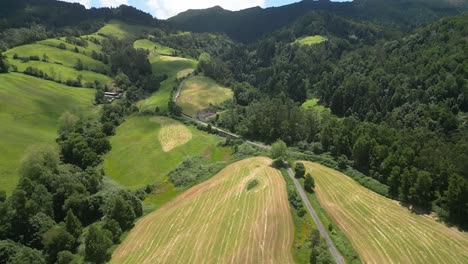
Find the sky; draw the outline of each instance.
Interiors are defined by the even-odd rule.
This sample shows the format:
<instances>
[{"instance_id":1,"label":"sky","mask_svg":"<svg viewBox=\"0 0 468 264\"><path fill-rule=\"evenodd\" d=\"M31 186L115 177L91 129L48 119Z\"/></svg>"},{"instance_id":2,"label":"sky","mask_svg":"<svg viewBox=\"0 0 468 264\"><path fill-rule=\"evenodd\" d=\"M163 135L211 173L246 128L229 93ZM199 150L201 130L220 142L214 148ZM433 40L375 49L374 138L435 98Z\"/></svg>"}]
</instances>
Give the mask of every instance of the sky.
<instances>
[{"instance_id":1,"label":"sky","mask_svg":"<svg viewBox=\"0 0 468 264\"><path fill-rule=\"evenodd\" d=\"M93 7L119 7L121 4L130 5L151 14L160 19L165 19L175 15L188 9L200 9L212 7L218 5L229 10L239 10L251 7L258 6L263 7L280 6L301 1L299 0L60 0L67 2L76 2L81 4L88 8ZM334 0L337 1L347 1L345 0Z\"/></svg>"}]
</instances>

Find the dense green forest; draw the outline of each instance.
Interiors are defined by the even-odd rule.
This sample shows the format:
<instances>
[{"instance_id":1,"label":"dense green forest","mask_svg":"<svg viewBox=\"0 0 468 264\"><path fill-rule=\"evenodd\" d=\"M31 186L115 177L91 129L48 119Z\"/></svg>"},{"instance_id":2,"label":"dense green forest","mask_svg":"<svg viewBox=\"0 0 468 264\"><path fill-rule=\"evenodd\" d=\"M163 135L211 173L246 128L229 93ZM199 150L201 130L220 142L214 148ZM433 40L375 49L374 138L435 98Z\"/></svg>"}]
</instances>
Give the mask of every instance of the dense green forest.
<instances>
[{"instance_id":1,"label":"dense green forest","mask_svg":"<svg viewBox=\"0 0 468 264\"><path fill-rule=\"evenodd\" d=\"M249 43L253 43L264 35L272 32L290 24L311 11L323 11L350 19L354 19L362 21L367 21L377 24L383 25L388 28L394 28L404 31L408 31L447 15L455 15L467 10L468 4L464 1L434 0L356 0L349 2L333 2L329 0L302 0L304 1L283 6L264 9L256 7L238 11L225 10L219 6L201 10L189 10L169 19L169 24L178 29L196 32L220 32L225 33L234 40Z\"/></svg>"}]
</instances>

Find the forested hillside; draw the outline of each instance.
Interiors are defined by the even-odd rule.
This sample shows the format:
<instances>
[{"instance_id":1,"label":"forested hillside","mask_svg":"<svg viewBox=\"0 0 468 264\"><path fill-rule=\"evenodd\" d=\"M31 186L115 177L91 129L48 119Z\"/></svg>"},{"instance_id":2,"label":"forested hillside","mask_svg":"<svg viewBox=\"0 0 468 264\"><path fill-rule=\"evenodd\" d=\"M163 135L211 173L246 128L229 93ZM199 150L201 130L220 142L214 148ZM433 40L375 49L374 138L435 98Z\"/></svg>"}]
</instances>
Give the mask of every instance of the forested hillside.
<instances>
[{"instance_id":1,"label":"forested hillside","mask_svg":"<svg viewBox=\"0 0 468 264\"><path fill-rule=\"evenodd\" d=\"M218 32L225 33L235 40L243 42L254 42L264 35L290 24L300 17L311 11L324 11L348 18L371 22L403 30L410 30L427 23L434 21L443 16L459 14L468 8L466 1L432 0L395 0L391 1L381 0L355 0L351 2L332 2L328 0L303 0L303 1L285 6L262 9L258 7L233 12L217 7L201 10L189 10L169 19L169 24L179 29L197 32Z\"/></svg>"}]
</instances>

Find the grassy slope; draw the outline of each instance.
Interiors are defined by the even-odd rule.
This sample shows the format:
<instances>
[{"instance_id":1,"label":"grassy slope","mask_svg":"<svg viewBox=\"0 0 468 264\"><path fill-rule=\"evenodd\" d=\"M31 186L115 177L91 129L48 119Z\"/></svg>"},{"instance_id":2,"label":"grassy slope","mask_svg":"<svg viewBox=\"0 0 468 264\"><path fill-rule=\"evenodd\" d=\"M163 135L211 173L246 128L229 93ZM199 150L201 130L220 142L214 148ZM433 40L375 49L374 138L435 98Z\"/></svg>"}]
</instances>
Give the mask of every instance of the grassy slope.
<instances>
[{"instance_id":1,"label":"grassy slope","mask_svg":"<svg viewBox=\"0 0 468 264\"><path fill-rule=\"evenodd\" d=\"M175 50L171 48L167 47L164 46L158 43L153 42L147 39L143 39L135 41L134 46L135 49L146 49L150 51L155 51L159 54L162 55L171 56L174 54Z\"/></svg>"},{"instance_id":2,"label":"grassy slope","mask_svg":"<svg viewBox=\"0 0 468 264\"><path fill-rule=\"evenodd\" d=\"M279 171L270 167L271 160L266 158L253 158L238 162L227 167L211 179L188 190L171 202L139 221L127 238L115 252L111 263L199 263L280 263L284 264L293 262L290 249L293 236L293 222L291 218L284 180ZM255 178L260 182L254 189L247 190L248 183Z\"/></svg>"},{"instance_id":3,"label":"grassy slope","mask_svg":"<svg viewBox=\"0 0 468 264\"><path fill-rule=\"evenodd\" d=\"M50 144L54 144L56 138L57 122L58 118L64 111L80 107L86 112L93 111L96 109L91 105L94 99L94 90L90 89L76 88L67 87L53 82L41 80L36 78L17 73L0 74L0 136L0 146L2 158L0 158L0 188L10 192L16 184L18 179L18 169L20 161L26 149L31 145L45 143Z\"/></svg>"},{"instance_id":4,"label":"grassy slope","mask_svg":"<svg viewBox=\"0 0 468 264\"><path fill-rule=\"evenodd\" d=\"M15 53L21 57L37 55L41 58L43 54L47 54L51 63L59 63L65 66L70 67L74 67L79 58L87 68L96 70L109 68L101 62L93 59L83 54L78 53L68 50L63 50L53 47L47 45L35 44L30 44L21 46L8 50L5 54L11 59Z\"/></svg>"},{"instance_id":5,"label":"grassy slope","mask_svg":"<svg viewBox=\"0 0 468 264\"><path fill-rule=\"evenodd\" d=\"M100 29L97 33L98 34L110 35L120 39L129 38L134 38L138 36L139 35L143 35L150 32L152 28L139 25L135 25L126 23L116 20L110 20L104 27Z\"/></svg>"},{"instance_id":6,"label":"grassy slope","mask_svg":"<svg viewBox=\"0 0 468 264\"><path fill-rule=\"evenodd\" d=\"M196 116L197 112L201 110L209 108L211 104L218 104L233 98L233 93L230 89L223 87L219 85L213 80L207 77L202 76L198 76L189 79L184 83L178 105L182 107L184 113L192 116Z\"/></svg>"},{"instance_id":7,"label":"grassy slope","mask_svg":"<svg viewBox=\"0 0 468 264\"><path fill-rule=\"evenodd\" d=\"M319 201L334 221L352 242L364 262L389 263L465 263L468 258L468 234L448 227L427 216L414 214L402 207L396 202L370 191L339 172L311 162L304 162L308 171L312 174L316 182L316 194Z\"/></svg>"},{"instance_id":8,"label":"grassy slope","mask_svg":"<svg viewBox=\"0 0 468 264\"><path fill-rule=\"evenodd\" d=\"M313 45L321 43L327 41L327 38L324 37L319 35L314 35L316 36L308 36L302 37L296 40L293 44L309 45Z\"/></svg>"},{"instance_id":9,"label":"grassy slope","mask_svg":"<svg viewBox=\"0 0 468 264\"><path fill-rule=\"evenodd\" d=\"M106 174L124 186L134 189L150 184L165 183L167 174L188 156L200 156L207 157L214 161L221 161L229 158L230 149L217 146L223 139L200 131L193 127L188 127L192 134L192 139L185 144L177 147L168 152L164 152L159 141L159 133L162 127L158 122L153 121L150 117L133 116L128 118L117 130L116 136L111 138L112 150L105 157L104 167Z\"/></svg>"},{"instance_id":10,"label":"grassy slope","mask_svg":"<svg viewBox=\"0 0 468 264\"><path fill-rule=\"evenodd\" d=\"M168 74L168 79L162 82L160 89L148 98L138 103L138 107L142 110L153 110L158 106L162 111L167 110L168 103L171 99L171 92L174 87L178 85L176 78L177 74L182 71L188 69L196 69L197 62L193 60L182 58L165 56L161 56L152 54L150 57L150 62L152 65L153 70L153 74L159 75Z\"/></svg>"}]
</instances>

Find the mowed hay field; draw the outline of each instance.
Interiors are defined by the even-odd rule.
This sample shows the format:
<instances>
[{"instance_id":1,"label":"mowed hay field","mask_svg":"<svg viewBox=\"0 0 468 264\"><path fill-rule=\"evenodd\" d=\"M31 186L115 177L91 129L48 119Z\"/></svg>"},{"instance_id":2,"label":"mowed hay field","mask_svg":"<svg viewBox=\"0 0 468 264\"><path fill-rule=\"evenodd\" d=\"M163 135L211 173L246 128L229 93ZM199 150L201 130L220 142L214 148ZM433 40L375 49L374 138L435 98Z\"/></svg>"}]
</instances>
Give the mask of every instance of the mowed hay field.
<instances>
[{"instance_id":1,"label":"mowed hay field","mask_svg":"<svg viewBox=\"0 0 468 264\"><path fill-rule=\"evenodd\" d=\"M296 40L293 44L310 45L312 45L319 44L328 40L327 38L319 35L314 35L316 36L308 36L302 37Z\"/></svg>"},{"instance_id":2,"label":"mowed hay field","mask_svg":"<svg viewBox=\"0 0 468 264\"><path fill-rule=\"evenodd\" d=\"M218 85L215 81L210 78L202 76L198 76L189 79L184 83L180 97L178 101L178 105L182 107L184 113L194 117L201 110L206 109L210 107L210 105L219 104L225 101L233 98L233 92L231 89Z\"/></svg>"},{"instance_id":3,"label":"mowed hay field","mask_svg":"<svg viewBox=\"0 0 468 264\"><path fill-rule=\"evenodd\" d=\"M214 161L224 161L230 159L231 149L228 147L221 147L217 145L221 142L225 142L222 138L202 132L193 127L188 127L177 121L165 117L133 116L129 116L122 125L117 128L115 136L110 139L112 150L105 156L104 167L105 173L122 185L131 189L136 189L144 186L148 184L162 183L166 181L168 173L177 167L177 165L189 156L204 157Z\"/></svg>"},{"instance_id":4,"label":"mowed hay field","mask_svg":"<svg viewBox=\"0 0 468 264\"><path fill-rule=\"evenodd\" d=\"M227 167L211 179L188 190L175 199L139 221L125 240L114 253L111 263L255 263L293 263L291 249L294 232L294 228L289 206L284 178L279 171L270 167L272 160L261 157L257 157L237 162ZM247 191L247 184L255 178L260 184Z\"/></svg>"},{"instance_id":5,"label":"mowed hay field","mask_svg":"<svg viewBox=\"0 0 468 264\"><path fill-rule=\"evenodd\" d=\"M335 222L351 241L364 262L371 263L468 263L468 233L462 232L438 222L427 216L414 214L394 201L377 194L360 185L350 178L336 171L315 163L304 162L307 170L314 177L316 185L316 194L321 206L325 209Z\"/></svg>"},{"instance_id":6,"label":"mowed hay field","mask_svg":"<svg viewBox=\"0 0 468 264\"><path fill-rule=\"evenodd\" d=\"M93 103L95 91L93 89L73 88L65 86L49 81L43 80L17 73L0 74L0 148L1 152L0 165L0 189L11 192L16 185L19 174L18 170L21 160L29 146L37 144L54 144L57 137L57 126L60 115L67 110L73 110L80 109L86 114L90 114L96 112L99 108L93 107Z\"/></svg>"}]
</instances>

